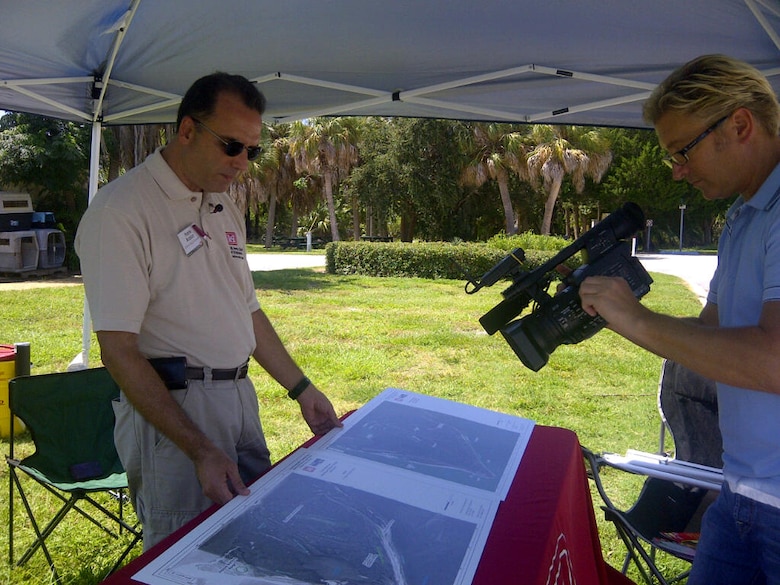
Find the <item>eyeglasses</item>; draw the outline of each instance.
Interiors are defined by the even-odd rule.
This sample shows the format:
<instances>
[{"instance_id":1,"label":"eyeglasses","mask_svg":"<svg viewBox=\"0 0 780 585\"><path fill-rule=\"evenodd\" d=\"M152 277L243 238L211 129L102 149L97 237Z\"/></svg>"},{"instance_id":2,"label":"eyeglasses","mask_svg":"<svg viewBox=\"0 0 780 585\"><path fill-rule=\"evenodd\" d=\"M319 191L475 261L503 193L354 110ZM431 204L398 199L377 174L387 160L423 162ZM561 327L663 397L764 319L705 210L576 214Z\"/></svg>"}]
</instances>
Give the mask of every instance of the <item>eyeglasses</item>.
<instances>
[{"instance_id":1,"label":"eyeglasses","mask_svg":"<svg viewBox=\"0 0 780 585\"><path fill-rule=\"evenodd\" d=\"M236 140L228 140L222 137L209 128L206 124L195 118L192 118L196 123L201 126L220 141L224 146L224 151L227 156L231 157L235 157L239 155L245 150L247 151L247 159L251 161L255 160L263 152L263 148L260 146L247 146Z\"/></svg>"},{"instance_id":2,"label":"eyeglasses","mask_svg":"<svg viewBox=\"0 0 780 585\"><path fill-rule=\"evenodd\" d=\"M664 156L662 160L668 167L673 169L675 165L681 166L687 164L689 160L687 153L712 132L730 116L728 115L721 118L709 127L697 137L681 149L673 153Z\"/></svg>"}]
</instances>

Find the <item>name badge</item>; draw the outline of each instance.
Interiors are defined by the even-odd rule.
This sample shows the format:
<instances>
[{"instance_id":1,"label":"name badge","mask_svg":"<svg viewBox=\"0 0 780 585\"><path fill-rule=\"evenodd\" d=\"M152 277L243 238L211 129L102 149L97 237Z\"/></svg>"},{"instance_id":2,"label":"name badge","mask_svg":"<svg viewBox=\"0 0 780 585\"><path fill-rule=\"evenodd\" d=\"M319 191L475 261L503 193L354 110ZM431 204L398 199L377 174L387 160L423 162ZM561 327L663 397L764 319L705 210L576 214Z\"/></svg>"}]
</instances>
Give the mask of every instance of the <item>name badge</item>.
<instances>
[{"instance_id":1,"label":"name badge","mask_svg":"<svg viewBox=\"0 0 780 585\"><path fill-rule=\"evenodd\" d=\"M184 252L187 256L191 255L203 246L203 238L197 232L194 225L191 225L181 230L177 235Z\"/></svg>"}]
</instances>

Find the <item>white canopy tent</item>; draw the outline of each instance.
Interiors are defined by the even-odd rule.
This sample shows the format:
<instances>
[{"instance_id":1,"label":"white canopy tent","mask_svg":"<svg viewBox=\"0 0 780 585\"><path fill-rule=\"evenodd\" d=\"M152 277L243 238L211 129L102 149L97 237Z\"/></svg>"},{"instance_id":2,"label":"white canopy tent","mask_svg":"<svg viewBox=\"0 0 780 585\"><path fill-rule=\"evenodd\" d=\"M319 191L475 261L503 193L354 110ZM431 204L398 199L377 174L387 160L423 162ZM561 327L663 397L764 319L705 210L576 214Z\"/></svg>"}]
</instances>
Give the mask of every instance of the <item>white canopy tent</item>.
<instances>
[{"instance_id":1,"label":"white canopy tent","mask_svg":"<svg viewBox=\"0 0 780 585\"><path fill-rule=\"evenodd\" d=\"M749 61L780 81L780 2L776 0L655 0L651 3L614 0L481 1L401 0L390 2L343 0L270 2L266 0L57 0L3 1L0 22L0 107L80 121L119 124L173 121L180 96L195 78L219 69L239 73L257 81L269 100L268 119L283 121L319 115L365 115L412 116L641 127L640 104L650 91L672 68L702 53L725 52Z\"/></svg>"},{"instance_id":2,"label":"white canopy tent","mask_svg":"<svg viewBox=\"0 0 780 585\"><path fill-rule=\"evenodd\" d=\"M634 127L643 127L641 105L655 85L677 66L700 54L724 52L754 64L780 89L780 0L654 0L648 3L614 0L479 1L449 0L321 0L317 2L252 0L0 0L0 108L92 123L93 132L89 198L96 192L99 141L102 125L173 122L181 95L196 78L217 70L241 74L255 81L268 99L266 121L287 121L321 115L378 115ZM89 344L89 318L85 317L84 362Z\"/></svg>"}]
</instances>

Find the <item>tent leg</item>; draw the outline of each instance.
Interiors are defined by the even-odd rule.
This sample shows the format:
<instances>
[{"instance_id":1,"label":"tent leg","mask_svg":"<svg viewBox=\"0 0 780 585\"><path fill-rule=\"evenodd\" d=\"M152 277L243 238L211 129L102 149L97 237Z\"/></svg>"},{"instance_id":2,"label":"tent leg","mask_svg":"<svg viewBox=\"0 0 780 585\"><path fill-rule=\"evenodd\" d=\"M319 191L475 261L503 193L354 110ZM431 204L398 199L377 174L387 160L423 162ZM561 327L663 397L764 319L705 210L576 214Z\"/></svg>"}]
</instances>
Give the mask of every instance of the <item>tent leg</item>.
<instances>
[{"instance_id":1,"label":"tent leg","mask_svg":"<svg viewBox=\"0 0 780 585\"><path fill-rule=\"evenodd\" d=\"M90 159L89 192L88 201L90 205L98 189L100 143L102 128L102 124L99 120L95 120L92 127ZM69 371L81 369L85 369L89 367L89 357L91 342L91 318L88 303L85 296L84 305L84 310L82 326L82 351L72 360L67 369Z\"/></svg>"}]
</instances>

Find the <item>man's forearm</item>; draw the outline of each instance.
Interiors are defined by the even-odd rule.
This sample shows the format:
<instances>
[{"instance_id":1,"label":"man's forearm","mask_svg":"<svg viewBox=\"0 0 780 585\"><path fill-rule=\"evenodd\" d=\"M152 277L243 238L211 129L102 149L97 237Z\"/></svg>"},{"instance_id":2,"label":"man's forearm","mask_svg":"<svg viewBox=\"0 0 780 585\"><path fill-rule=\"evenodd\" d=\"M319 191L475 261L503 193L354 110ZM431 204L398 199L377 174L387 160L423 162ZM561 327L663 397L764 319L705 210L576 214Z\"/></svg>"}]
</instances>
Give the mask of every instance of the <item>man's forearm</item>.
<instances>
[{"instance_id":1,"label":"man's forearm","mask_svg":"<svg viewBox=\"0 0 780 585\"><path fill-rule=\"evenodd\" d=\"M257 347L252 355L260 365L284 388L289 389L296 385L301 379L303 374L300 368L286 349L271 323L261 309L252 314Z\"/></svg>"},{"instance_id":2,"label":"man's forearm","mask_svg":"<svg viewBox=\"0 0 780 585\"><path fill-rule=\"evenodd\" d=\"M194 462L212 445L206 436L194 424L171 395L159 376L146 359L137 349L133 335L119 332L97 332L103 362L134 408L151 424L181 449Z\"/></svg>"},{"instance_id":3,"label":"man's forearm","mask_svg":"<svg viewBox=\"0 0 780 585\"><path fill-rule=\"evenodd\" d=\"M710 379L734 386L780 394L780 377L769 373L780 371L780 361L777 351L773 350L777 343L773 336L759 326L752 327L726 328L704 324L700 319L677 318L645 310L630 327L617 331L623 336L640 346L660 356L676 361Z\"/></svg>"}]
</instances>

